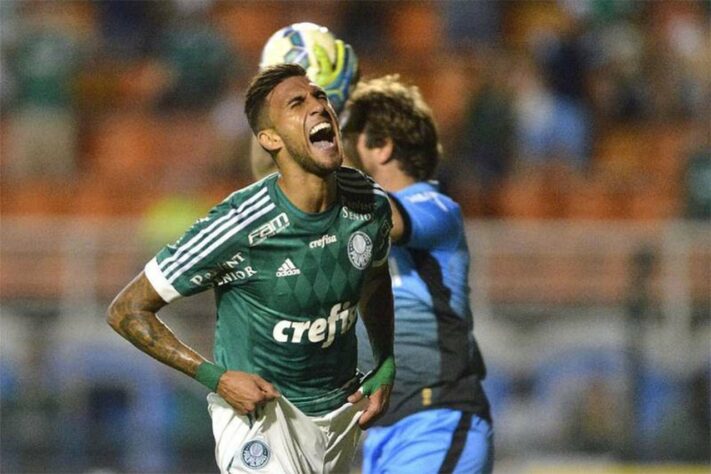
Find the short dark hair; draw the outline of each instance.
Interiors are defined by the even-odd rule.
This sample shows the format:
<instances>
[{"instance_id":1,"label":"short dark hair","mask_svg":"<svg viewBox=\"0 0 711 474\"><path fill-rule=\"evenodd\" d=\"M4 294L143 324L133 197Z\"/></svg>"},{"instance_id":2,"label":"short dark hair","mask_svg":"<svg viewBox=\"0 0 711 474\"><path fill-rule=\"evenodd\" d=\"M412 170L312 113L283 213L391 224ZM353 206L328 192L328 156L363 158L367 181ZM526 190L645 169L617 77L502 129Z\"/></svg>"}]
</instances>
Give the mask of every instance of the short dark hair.
<instances>
[{"instance_id":1,"label":"short dark hair","mask_svg":"<svg viewBox=\"0 0 711 474\"><path fill-rule=\"evenodd\" d=\"M263 105L268 95L282 82L290 77L299 76L306 76L306 71L300 66L296 64L277 64L279 65L270 66L259 72L252 80L249 85L246 93L245 110L250 127L255 135L261 130L266 127L262 118Z\"/></svg>"},{"instance_id":2,"label":"short dark hair","mask_svg":"<svg viewBox=\"0 0 711 474\"><path fill-rule=\"evenodd\" d=\"M393 159L397 160L404 172L419 181L432 179L441 156L441 147L431 109L424 101L418 88L401 82L398 75L388 75L382 77L359 82L347 101L342 133L365 133L367 147L382 146L389 137L393 142Z\"/></svg>"}]
</instances>

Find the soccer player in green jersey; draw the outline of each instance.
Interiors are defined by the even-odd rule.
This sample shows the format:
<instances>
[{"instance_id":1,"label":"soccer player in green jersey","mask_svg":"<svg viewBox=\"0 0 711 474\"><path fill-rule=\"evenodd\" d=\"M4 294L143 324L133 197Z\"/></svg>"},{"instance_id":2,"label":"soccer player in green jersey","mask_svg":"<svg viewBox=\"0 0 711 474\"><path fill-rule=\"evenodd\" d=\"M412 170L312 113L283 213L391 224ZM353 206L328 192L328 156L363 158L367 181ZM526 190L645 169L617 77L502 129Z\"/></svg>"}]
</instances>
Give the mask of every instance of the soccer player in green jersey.
<instances>
[{"instance_id":1,"label":"soccer player in green jersey","mask_svg":"<svg viewBox=\"0 0 711 474\"><path fill-rule=\"evenodd\" d=\"M108 324L142 351L203 383L214 392L207 397L216 441L216 459L222 473L245 472L300 473L347 472L362 429L374 423L386 410L395 372L393 353L393 301L387 262L392 213L385 192L361 172L342 166L342 149L338 121L324 91L308 80L301 66L286 64L267 68L256 76L248 88L245 111L258 142L274 159L279 172L236 192L212 209L207 217L196 222L175 244L164 247L112 302L108 314ZM214 290L218 309L213 364L184 344L155 314L170 301L209 289ZM356 308L366 326L377 368L363 379L357 371Z\"/></svg>"}]
</instances>

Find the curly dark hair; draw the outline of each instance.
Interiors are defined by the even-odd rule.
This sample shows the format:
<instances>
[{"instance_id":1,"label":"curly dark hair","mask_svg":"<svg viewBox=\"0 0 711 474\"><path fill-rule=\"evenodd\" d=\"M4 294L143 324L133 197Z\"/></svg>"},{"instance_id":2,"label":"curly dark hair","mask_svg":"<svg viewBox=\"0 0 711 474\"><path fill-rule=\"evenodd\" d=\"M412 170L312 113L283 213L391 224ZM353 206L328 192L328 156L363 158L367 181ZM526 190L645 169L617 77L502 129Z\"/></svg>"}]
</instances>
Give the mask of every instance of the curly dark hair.
<instances>
[{"instance_id":1,"label":"curly dark hair","mask_svg":"<svg viewBox=\"0 0 711 474\"><path fill-rule=\"evenodd\" d=\"M279 84L290 77L299 76L306 76L306 71L300 66L296 64L280 64L268 67L258 73L252 80L249 85L246 93L245 110L250 127L255 135L266 126L263 119L263 107L267 97Z\"/></svg>"},{"instance_id":2,"label":"curly dark hair","mask_svg":"<svg viewBox=\"0 0 711 474\"><path fill-rule=\"evenodd\" d=\"M369 148L383 145L389 137L393 142L393 159L397 160L401 168L405 173L419 181L427 180L433 177L441 155L441 146L431 109L424 101L419 90L416 86L403 83L397 75L388 75L383 77L360 81L347 102L343 128L343 133L366 133L366 144Z\"/></svg>"}]
</instances>

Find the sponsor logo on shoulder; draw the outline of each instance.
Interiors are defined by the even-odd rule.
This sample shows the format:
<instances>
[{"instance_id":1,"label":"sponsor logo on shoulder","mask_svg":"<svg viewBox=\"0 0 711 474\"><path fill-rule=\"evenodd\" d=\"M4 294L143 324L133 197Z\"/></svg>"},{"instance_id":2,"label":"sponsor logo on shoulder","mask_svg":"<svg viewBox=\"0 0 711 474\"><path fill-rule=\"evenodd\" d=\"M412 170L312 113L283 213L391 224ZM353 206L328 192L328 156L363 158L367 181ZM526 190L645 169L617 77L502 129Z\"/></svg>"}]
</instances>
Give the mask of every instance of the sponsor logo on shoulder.
<instances>
[{"instance_id":1,"label":"sponsor logo on shoulder","mask_svg":"<svg viewBox=\"0 0 711 474\"><path fill-rule=\"evenodd\" d=\"M277 270L276 274L277 277L285 277L290 276L297 275L301 274L301 270L294 265L290 258L287 258Z\"/></svg>"},{"instance_id":2,"label":"sponsor logo on shoulder","mask_svg":"<svg viewBox=\"0 0 711 474\"><path fill-rule=\"evenodd\" d=\"M242 253L238 252L228 260L218 264L220 271L207 271L203 273L195 275L190 279L191 283L198 286L217 287L230 283L246 279L258 273L251 265L241 266L246 260Z\"/></svg>"},{"instance_id":3,"label":"sponsor logo on shoulder","mask_svg":"<svg viewBox=\"0 0 711 474\"><path fill-rule=\"evenodd\" d=\"M373 219L373 215L372 212L357 212L353 210L347 206L343 206L341 213L342 217L352 220L363 221L368 221Z\"/></svg>"},{"instance_id":4,"label":"sponsor logo on shoulder","mask_svg":"<svg viewBox=\"0 0 711 474\"><path fill-rule=\"evenodd\" d=\"M347 247L348 256L350 261L354 267L360 270L365 269L371 261L373 245L369 236L361 231L356 231L350 236Z\"/></svg>"},{"instance_id":5,"label":"sponsor logo on shoulder","mask_svg":"<svg viewBox=\"0 0 711 474\"><path fill-rule=\"evenodd\" d=\"M286 229L290 224L288 217L286 213L282 213L259 227L250 233L248 237L250 247L258 245L270 237Z\"/></svg>"},{"instance_id":6,"label":"sponsor logo on shoulder","mask_svg":"<svg viewBox=\"0 0 711 474\"><path fill-rule=\"evenodd\" d=\"M313 249L314 248L323 248L327 245L337 242L337 235L324 235L318 239L314 240L309 243L309 247Z\"/></svg>"},{"instance_id":7,"label":"sponsor logo on shoulder","mask_svg":"<svg viewBox=\"0 0 711 474\"><path fill-rule=\"evenodd\" d=\"M246 467L252 469L259 469L265 466L269 461L271 454L269 446L263 441L258 439L254 439L244 444L241 449L241 460Z\"/></svg>"}]
</instances>

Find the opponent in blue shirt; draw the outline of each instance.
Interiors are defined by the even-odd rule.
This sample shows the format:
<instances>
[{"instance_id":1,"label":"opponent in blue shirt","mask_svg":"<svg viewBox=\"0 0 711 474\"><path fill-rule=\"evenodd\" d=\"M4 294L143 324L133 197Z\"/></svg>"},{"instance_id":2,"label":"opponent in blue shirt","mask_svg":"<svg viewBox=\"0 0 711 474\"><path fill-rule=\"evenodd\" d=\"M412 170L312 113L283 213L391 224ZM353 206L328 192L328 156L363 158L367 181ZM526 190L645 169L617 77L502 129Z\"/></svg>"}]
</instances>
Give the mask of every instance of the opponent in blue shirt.
<instances>
[{"instance_id":1,"label":"opponent in blue shirt","mask_svg":"<svg viewBox=\"0 0 711 474\"><path fill-rule=\"evenodd\" d=\"M480 383L487 371L474 336L469 294L469 257L459 205L438 191L437 183L431 181L441 153L436 127L431 112L416 87L403 84L396 75L360 82L347 102L342 129L348 158L367 172L390 194L393 213L392 248L389 261L395 302L395 350L397 373L388 411L375 428L371 428L364 443L363 474L392 473L415 474L443 472L489 473L493 469L493 433L488 401ZM372 367L367 348L361 343L361 367Z\"/></svg>"}]
</instances>

